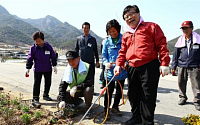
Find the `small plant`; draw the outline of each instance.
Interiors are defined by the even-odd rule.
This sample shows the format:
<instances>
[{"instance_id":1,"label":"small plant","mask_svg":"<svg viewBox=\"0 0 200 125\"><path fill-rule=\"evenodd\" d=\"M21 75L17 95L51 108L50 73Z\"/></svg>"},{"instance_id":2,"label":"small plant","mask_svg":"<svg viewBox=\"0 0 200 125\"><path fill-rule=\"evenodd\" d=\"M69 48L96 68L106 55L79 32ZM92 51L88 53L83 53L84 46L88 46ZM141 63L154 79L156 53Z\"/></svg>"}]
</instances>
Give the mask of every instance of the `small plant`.
<instances>
[{"instance_id":1,"label":"small plant","mask_svg":"<svg viewBox=\"0 0 200 125\"><path fill-rule=\"evenodd\" d=\"M4 119L8 119L8 118L13 116L14 112L15 111L11 108L7 107L2 107L1 109L2 115Z\"/></svg>"},{"instance_id":2,"label":"small plant","mask_svg":"<svg viewBox=\"0 0 200 125\"><path fill-rule=\"evenodd\" d=\"M39 111L35 111L37 112L34 112L34 117L36 118L40 118L42 116L43 112Z\"/></svg>"},{"instance_id":3,"label":"small plant","mask_svg":"<svg viewBox=\"0 0 200 125\"><path fill-rule=\"evenodd\" d=\"M29 109L29 107L24 105L22 108L22 111L25 112L29 112L30 107Z\"/></svg>"},{"instance_id":4,"label":"small plant","mask_svg":"<svg viewBox=\"0 0 200 125\"><path fill-rule=\"evenodd\" d=\"M75 109L75 105L73 104L71 104L67 103L65 107L67 108L64 108L54 113L58 118L65 117L73 117L79 112L77 111L79 110Z\"/></svg>"},{"instance_id":5,"label":"small plant","mask_svg":"<svg viewBox=\"0 0 200 125\"><path fill-rule=\"evenodd\" d=\"M66 104L66 108L64 110L63 108L64 114L63 115L68 117L72 117L78 113L78 110L74 108L76 106L73 104Z\"/></svg>"},{"instance_id":6,"label":"small plant","mask_svg":"<svg viewBox=\"0 0 200 125\"><path fill-rule=\"evenodd\" d=\"M17 109L20 110L23 108L23 104L21 103L17 105Z\"/></svg>"},{"instance_id":7,"label":"small plant","mask_svg":"<svg viewBox=\"0 0 200 125\"><path fill-rule=\"evenodd\" d=\"M187 125L200 125L200 119L199 115L188 114L187 117L184 117L180 120L184 121L184 124Z\"/></svg>"},{"instance_id":8,"label":"small plant","mask_svg":"<svg viewBox=\"0 0 200 125\"><path fill-rule=\"evenodd\" d=\"M7 100L2 100L0 103L2 105L6 105L10 102Z\"/></svg>"},{"instance_id":9,"label":"small plant","mask_svg":"<svg viewBox=\"0 0 200 125\"><path fill-rule=\"evenodd\" d=\"M66 119L66 123L69 125L74 125L74 122L69 120L70 119Z\"/></svg>"},{"instance_id":10,"label":"small plant","mask_svg":"<svg viewBox=\"0 0 200 125\"><path fill-rule=\"evenodd\" d=\"M18 98L13 99L15 100L11 100L11 103L15 105L19 104Z\"/></svg>"},{"instance_id":11,"label":"small plant","mask_svg":"<svg viewBox=\"0 0 200 125\"><path fill-rule=\"evenodd\" d=\"M51 124L56 124L58 120L58 118L54 118L54 116L50 121Z\"/></svg>"},{"instance_id":12,"label":"small plant","mask_svg":"<svg viewBox=\"0 0 200 125\"><path fill-rule=\"evenodd\" d=\"M10 100L10 96L9 93L5 94L4 92L0 92L0 105L11 105L9 104Z\"/></svg>"},{"instance_id":13,"label":"small plant","mask_svg":"<svg viewBox=\"0 0 200 125\"><path fill-rule=\"evenodd\" d=\"M23 122L27 124L27 122L28 124L32 116L30 115L32 114L25 114L27 113L24 114L20 116L22 118Z\"/></svg>"}]
</instances>

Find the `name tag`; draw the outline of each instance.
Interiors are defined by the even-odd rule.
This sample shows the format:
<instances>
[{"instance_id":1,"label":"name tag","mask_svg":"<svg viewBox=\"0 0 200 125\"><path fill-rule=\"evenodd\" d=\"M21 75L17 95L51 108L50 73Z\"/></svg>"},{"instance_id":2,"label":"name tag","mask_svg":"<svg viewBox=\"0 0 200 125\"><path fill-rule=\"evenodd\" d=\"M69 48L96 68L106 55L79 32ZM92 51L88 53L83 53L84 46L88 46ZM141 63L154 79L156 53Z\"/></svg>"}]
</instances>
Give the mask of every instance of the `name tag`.
<instances>
[{"instance_id":1,"label":"name tag","mask_svg":"<svg viewBox=\"0 0 200 125\"><path fill-rule=\"evenodd\" d=\"M199 45L193 45L193 49L199 49Z\"/></svg>"},{"instance_id":2,"label":"name tag","mask_svg":"<svg viewBox=\"0 0 200 125\"><path fill-rule=\"evenodd\" d=\"M118 47L115 45L113 45L109 48L113 48L114 49Z\"/></svg>"},{"instance_id":3,"label":"name tag","mask_svg":"<svg viewBox=\"0 0 200 125\"><path fill-rule=\"evenodd\" d=\"M50 54L50 51L45 51L45 55L48 54Z\"/></svg>"},{"instance_id":4,"label":"name tag","mask_svg":"<svg viewBox=\"0 0 200 125\"><path fill-rule=\"evenodd\" d=\"M88 43L88 46L91 47L93 45L90 43Z\"/></svg>"}]
</instances>

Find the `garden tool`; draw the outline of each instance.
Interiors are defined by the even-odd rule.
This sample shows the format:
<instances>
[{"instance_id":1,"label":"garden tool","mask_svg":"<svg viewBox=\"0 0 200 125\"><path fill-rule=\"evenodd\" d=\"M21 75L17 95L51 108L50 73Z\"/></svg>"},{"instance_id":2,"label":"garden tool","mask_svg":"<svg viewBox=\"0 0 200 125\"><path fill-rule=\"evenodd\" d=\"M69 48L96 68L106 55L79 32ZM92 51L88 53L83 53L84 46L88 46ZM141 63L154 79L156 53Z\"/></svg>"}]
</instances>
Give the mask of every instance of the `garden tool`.
<instances>
[{"instance_id":1,"label":"garden tool","mask_svg":"<svg viewBox=\"0 0 200 125\"><path fill-rule=\"evenodd\" d=\"M113 76L109 82L102 90L100 94L94 102L89 108L87 111L81 119L78 124L79 125L85 117L90 110L98 99L103 95L106 90L108 86L114 78L116 76Z\"/></svg>"}]
</instances>

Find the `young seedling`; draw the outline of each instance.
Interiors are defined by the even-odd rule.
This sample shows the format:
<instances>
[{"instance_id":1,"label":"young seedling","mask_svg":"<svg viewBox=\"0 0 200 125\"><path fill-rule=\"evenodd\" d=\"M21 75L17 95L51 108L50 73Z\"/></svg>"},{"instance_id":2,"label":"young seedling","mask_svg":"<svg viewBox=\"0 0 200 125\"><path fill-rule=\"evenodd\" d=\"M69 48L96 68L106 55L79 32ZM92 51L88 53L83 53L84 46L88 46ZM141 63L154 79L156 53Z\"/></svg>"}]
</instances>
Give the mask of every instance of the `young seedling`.
<instances>
[{"instance_id":1,"label":"young seedling","mask_svg":"<svg viewBox=\"0 0 200 125\"><path fill-rule=\"evenodd\" d=\"M39 111L35 111L37 112L34 112L34 117L36 118L40 118L42 116L43 112Z\"/></svg>"},{"instance_id":2,"label":"young seedling","mask_svg":"<svg viewBox=\"0 0 200 125\"><path fill-rule=\"evenodd\" d=\"M30 107L29 109L29 107L24 105L22 108L22 111L25 112L29 112Z\"/></svg>"},{"instance_id":3,"label":"young seedling","mask_svg":"<svg viewBox=\"0 0 200 125\"><path fill-rule=\"evenodd\" d=\"M18 98L16 97L15 99L11 100L11 103L15 105L19 104Z\"/></svg>"},{"instance_id":4,"label":"young seedling","mask_svg":"<svg viewBox=\"0 0 200 125\"><path fill-rule=\"evenodd\" d=\"M23 122L27 124L27 122L28 124L32 116L30 115L32 114L25 114L27 113L24 114L20 116L22 118Z\"/></svg>"},{"instance_id":5,"label":"young seedling","mask_svg":"<svg viewBox=\"0 0 200 125\"><path fill-rule=\"evenodd\" d=\"M12 117L14 113L14 112L13 108L6 107L2 107L1 110L3 118L7 120L8 119Z\"/></svg>"}]
</instances>

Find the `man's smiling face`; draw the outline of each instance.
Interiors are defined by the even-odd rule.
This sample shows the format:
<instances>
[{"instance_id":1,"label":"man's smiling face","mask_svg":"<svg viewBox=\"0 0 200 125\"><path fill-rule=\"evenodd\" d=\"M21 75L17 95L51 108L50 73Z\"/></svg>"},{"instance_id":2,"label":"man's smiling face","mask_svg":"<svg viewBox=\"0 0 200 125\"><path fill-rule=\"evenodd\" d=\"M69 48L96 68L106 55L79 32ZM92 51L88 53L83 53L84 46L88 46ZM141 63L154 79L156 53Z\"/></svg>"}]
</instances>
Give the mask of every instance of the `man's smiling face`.
<instances>
[{"instance_id":1,"label":"man's smiling face","mask_svg":"<svg viewBox=\"0 0 200 125\"><path fill-rule=\"evenodd\" d=\"M134 8L131 8L130 11L125 14L124 17L127 24L128 25L132 28L135 29L137 26L140 20L140 13L139 12L137 13Z\"/></svg>"}]
</instances>

